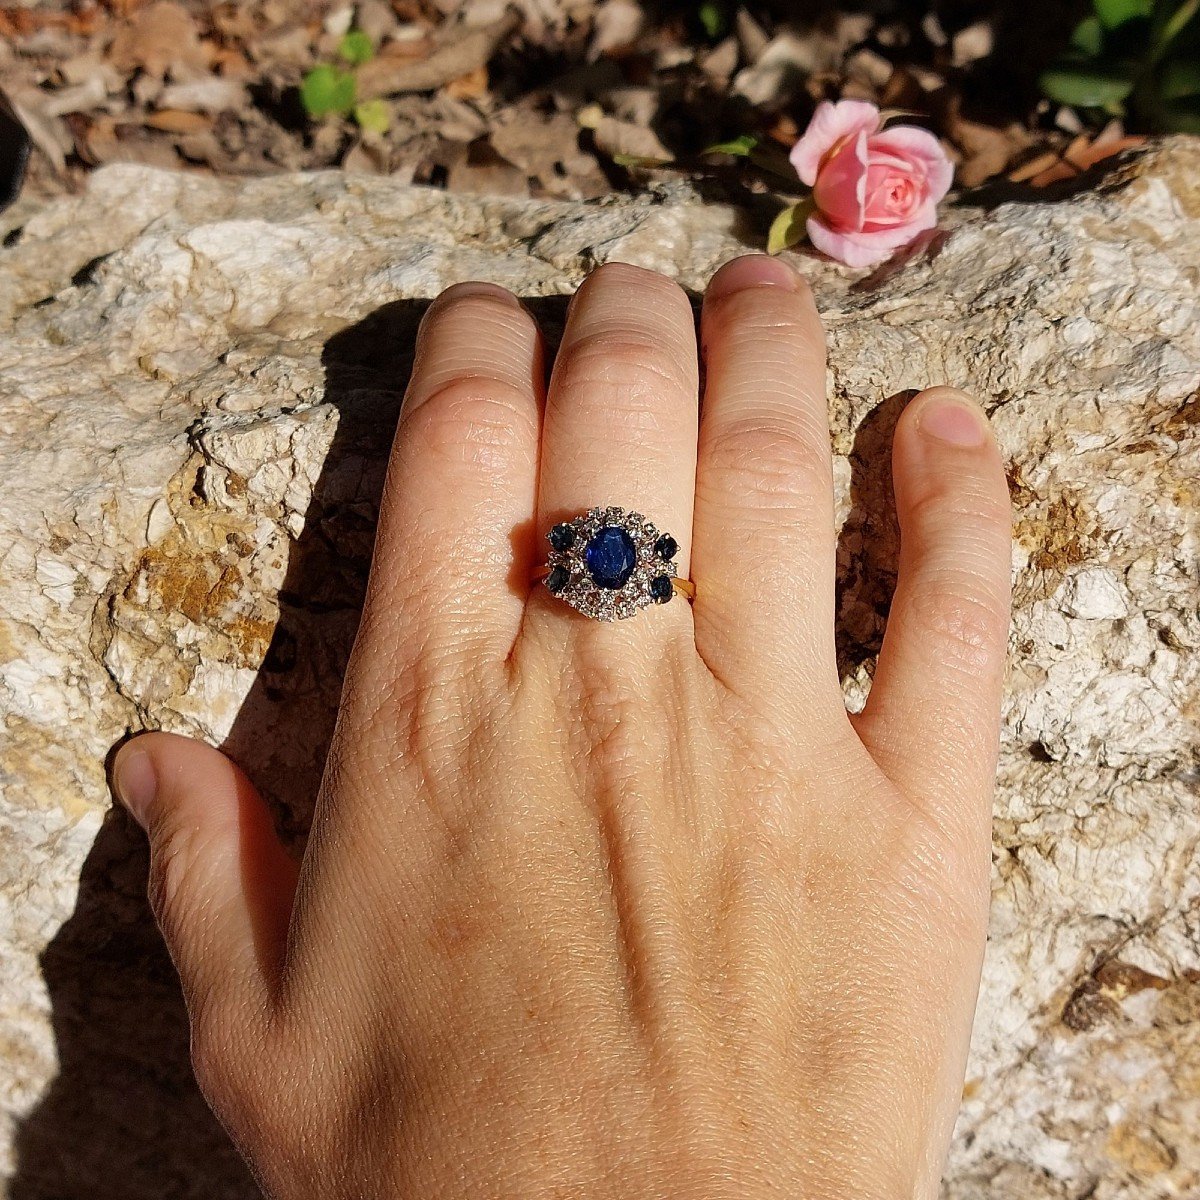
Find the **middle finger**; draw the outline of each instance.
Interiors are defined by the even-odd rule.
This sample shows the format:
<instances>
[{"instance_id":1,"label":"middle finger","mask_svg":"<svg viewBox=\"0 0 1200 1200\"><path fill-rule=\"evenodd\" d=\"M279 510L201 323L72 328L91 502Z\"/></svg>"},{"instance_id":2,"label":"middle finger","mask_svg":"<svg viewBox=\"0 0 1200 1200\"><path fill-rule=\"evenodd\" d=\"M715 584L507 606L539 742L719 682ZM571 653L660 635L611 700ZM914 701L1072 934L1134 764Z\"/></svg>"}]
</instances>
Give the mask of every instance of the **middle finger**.
<instances>
[{"instance_id":1,"label":"middle finger","mask_svg":"<svg viewBox=\"0 0 1200 1200\"><path fill-rule=\"evenodd\" d=\"M698 367L694 320L690 303L679 285L658 274L623 264L606 264L583 282L572 304L551 379L544 418L539 491L539 533L590 508L612 505L639 511L680 543L676 560L681 577L687 577L696 471L698 407Z\"/></svg>"}]
</instances>

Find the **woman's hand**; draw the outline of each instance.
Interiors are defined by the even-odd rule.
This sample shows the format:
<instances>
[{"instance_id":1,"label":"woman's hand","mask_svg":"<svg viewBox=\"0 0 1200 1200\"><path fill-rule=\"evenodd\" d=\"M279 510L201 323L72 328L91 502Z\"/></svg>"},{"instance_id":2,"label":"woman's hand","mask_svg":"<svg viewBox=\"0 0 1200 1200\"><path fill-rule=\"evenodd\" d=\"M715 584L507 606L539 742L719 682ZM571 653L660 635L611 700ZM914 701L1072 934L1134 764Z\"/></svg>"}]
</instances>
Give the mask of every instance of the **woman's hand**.
<instances>
[{"instance_id":1,"label":"woman's hand","mask_svg":"<svg viewBox=\"0 0 1200 1200\"><path fill-rule=\"evenodd\" d=\"M844 709L834 653L834 526L822 332L808 287L781 262L754 255L719 270L705 295L700 342L707 377L700 405L694 317L684 292L665 278L620 264L599 268L575 297L548 391L536 323L507 292L481 283L450 288L428 311L392 454L368 594L308 848L298 869L277 842L267 810L243 775L217 751L178 736L146 734L119 751L115 787L151 836L153 904L184 983L200 1086L275 1200L322 1198L656 1200L907 1200L933 1197L958 1103L985 934L992 789L1009 598L1009 507L1001 461L979 408L947 387L920 394L896 428L893 471L903 542L898 588L867 708L854 719ZM679 539L679 567L699 591L615 623L592 622L529 580L554 522L609 503L640 511Z\"/></svg>"}]
</instances>

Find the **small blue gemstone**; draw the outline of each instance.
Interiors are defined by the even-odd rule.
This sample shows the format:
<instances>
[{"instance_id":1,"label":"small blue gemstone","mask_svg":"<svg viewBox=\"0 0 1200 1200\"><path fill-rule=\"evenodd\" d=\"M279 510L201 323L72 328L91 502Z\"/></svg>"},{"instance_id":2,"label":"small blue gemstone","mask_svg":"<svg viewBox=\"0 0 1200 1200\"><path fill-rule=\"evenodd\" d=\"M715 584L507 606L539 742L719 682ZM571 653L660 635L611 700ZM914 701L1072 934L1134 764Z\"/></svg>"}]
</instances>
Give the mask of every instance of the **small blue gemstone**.
<instances>
[{"instance_id":1,"label":"small blue gemstone","mask_svg":"<svg viewBox=\"0 0 1200 1200\"><path fill-rule=\"evenodd\" d=\"M636 564L636 547L631 537L622 527L609 525L599 529L588 542L585 553L585 560L588 571L597 586L608 589L619 589L627 582Z\"/></svg>"},{"instance_id":2,"label":"small blue gemstone","mask_svg":"<svg viewBox=\"0 0 1200 1200\"><path fill-rule=\"evenodd\" d=\"M564 590L570 580L570 572L561 566L555 566L545 579L545 586L553 593L557 594Z\"/></svg>"},{"instance_id":3,"label":"small blue gemstone","mask_svg":"<svg viewBox=\"0 0 1200 1200\"><path fill-rule=\"evenodd\" d=\"M660 575L651 580L650 587L650 595L655 602L660 604L669 602L673 598L674 591L671 577L664 575Z\"/></svg>"},{"instance_id":4,"label":"small blue gemstone","mask_svg":"<svg viewBox=\"0 0 1200 1200\"><path fill-rule=\"evenodd\" d=\"M670 534L663 534L657 540L655 544L655 551L658 556L664 560L669 560L673 558L678 551L678 543Z\"/></svg>"},{"instance_id":5,"label":"small blue gemstone","mask_svg":"<svg viewBox=\"0 0 1200 1200\"><path fill-rule=\"evenodd\" d=\"M570 524L562 523L553 527L548 534L548 539L551 545L555 550L564 551L568 550L574 545L576 538L576 531Z\"/></svg>"}]
</instances>

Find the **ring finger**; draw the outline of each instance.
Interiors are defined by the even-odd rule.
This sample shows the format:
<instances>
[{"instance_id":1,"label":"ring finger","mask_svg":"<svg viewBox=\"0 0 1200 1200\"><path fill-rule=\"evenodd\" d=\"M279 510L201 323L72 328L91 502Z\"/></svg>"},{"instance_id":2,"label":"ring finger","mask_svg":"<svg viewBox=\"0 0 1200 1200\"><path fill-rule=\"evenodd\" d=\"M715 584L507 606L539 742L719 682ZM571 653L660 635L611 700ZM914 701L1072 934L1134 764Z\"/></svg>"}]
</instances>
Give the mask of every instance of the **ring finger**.
<instances>
[{"instance_id":1,"label":"ring finger","mask_svg":"<svg viewBox=\"0 0 1200 1200\"><path fill-rule=\"evenodd\" d=\"M687 296L675 283L658 274L620 263L600 267L583 283L572 304L550 384L544 417L538 507L539 533L592 507L612 505L638 511L679 542L676 560L679 576L687 577L696 468L698 405L698 367L694 320ZM541 588L555 612L570 611Z\"/></svg>"}]
</instances>

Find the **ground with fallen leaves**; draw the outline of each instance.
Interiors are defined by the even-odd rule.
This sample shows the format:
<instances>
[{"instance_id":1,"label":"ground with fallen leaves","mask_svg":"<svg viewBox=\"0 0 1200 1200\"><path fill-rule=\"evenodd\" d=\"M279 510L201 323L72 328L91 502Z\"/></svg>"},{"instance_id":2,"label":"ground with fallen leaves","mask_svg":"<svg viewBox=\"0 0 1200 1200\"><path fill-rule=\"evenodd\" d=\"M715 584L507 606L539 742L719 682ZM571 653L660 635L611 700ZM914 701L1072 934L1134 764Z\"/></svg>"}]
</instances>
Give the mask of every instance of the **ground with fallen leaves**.
<instances>
[{"instance_id":1,"label":"ground with fallen leaves","mask_svg":"<svg viewBox=\"0 0 1200 1200\"><path fill-rule=\"evenodd\" d=\"M957 162L957 186L971 188L998 178L1044 184L1070 176L1131 141L1119 120L1086 127L1074 111L1039 98L1037 72L1061 49L1084 6L1079 3L984 3L752 4L657 0L360 0L355 4L272 0L251 5L190 0L80 0L0 9L0 81L9 104L34 144L23 189L42 196L77 190L92 167L119 161L231 175L336 167L463 191L577 199L642 188L660 177L682 173L733 190L788 193L785 152L821 98L866 98L933 128ZM303 81L320 66L332 80L353 76L351 108L316 117ZM709 149L738 139L758 138L757 161Z\"/></svg>"}]
</instances>

